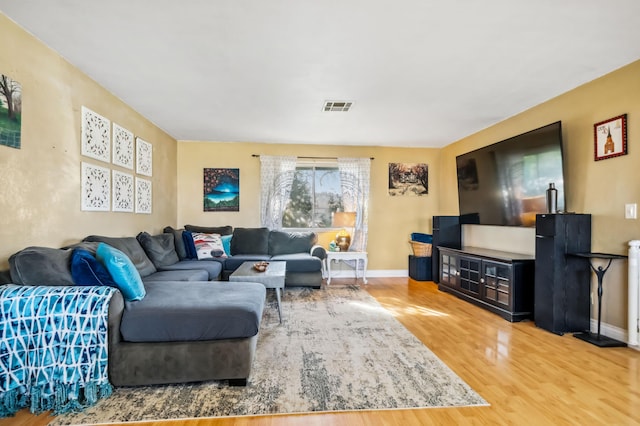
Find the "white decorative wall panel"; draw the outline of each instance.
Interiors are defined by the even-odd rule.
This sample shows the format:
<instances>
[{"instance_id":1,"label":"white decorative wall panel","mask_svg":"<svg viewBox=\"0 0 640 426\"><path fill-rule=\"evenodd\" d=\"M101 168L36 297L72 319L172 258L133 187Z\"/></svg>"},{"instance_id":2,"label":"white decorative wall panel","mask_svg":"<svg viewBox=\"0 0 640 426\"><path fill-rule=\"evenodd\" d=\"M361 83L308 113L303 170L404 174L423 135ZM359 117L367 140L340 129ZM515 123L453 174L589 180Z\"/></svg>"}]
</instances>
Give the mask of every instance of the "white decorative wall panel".
<instances>
[{"instance_id":1,"label":"white decorative wall panel","mask_svg":"<svg viewBox=\"0 0 640 426\"><path fill-rule=\"evenodd\" d=\"M113 153L112 160L113 164L133 170L134 166L134 137L133 133L113 122Z\"/></svg>"},{"instance_id":2,"label":"white decorative wall panel","mask_svg":"<svg viewBox=\"0 0 640 426\"><path fill-rule=\"evenodd\" d=\"M143 140L140 138L136 138L136 173L147 176L152 176L152 144Z\"/></svg>"},{"instance_id":3,"label":"white decorative wall panel","mask_svg":"<svg viewBox=\"0 0 640 426\"><path fill-rule=\"evenodd\" d=\"M113 192L112 196L113 200L113 205L112 210L115 212L134 212L134 178L132 174L122 172L114 170L112 172L112 182Z\"/></svg>"},{"instance_id":4,"label":"white decorative wall panel","mask_svg":"<svg viewBox=\"0 0 640 426\"><path fill-rule=\"evenodd\" d=\"M135 193L136 203L135 212L138 213L152 214L152 181L145 179L136 177L135 179L136 195Z\"/></svg>"},{"instance_id":5,"label":"white decorative wall panel","mask_svg":"<svg viewBox=\"0 0 640 426\"><path fill-rule=\"evenodd\" d=\"M111 160L110 120L83 106L82 111L81 151L82 155L96 159L105 162L109 163Z\"/></svg>"},{"instance_id":6,"label":"white decorative wall panel","mask_svg":"<svg viewBox=\"0 0 640 426\"><path fill-rule=\"evenodd\" d=\"M89 163L81 162L81 210L86 211L110 211L110 197L111 189L110 170L104 167L98 166Z\"/></svg>"}]
</instances>

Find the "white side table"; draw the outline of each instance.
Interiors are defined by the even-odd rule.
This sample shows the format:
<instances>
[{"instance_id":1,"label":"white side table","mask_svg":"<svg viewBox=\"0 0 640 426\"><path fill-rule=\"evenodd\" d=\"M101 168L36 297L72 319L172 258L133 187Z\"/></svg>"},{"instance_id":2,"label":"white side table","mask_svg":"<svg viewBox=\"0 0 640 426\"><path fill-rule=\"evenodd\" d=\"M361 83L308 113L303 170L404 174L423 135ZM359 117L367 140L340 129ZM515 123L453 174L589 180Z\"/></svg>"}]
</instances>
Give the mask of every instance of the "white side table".
<instances>
[{"instance_id":1,"label":"white side table","mask_svg":"<svg viewBox=\"0 0 640 426\"><path fill-rule=\"evenodd\" d=\"M355 269L355 273L356 281L358 278L358 270L359 262L362 261L363 263L363 282L367 284L366 274L368 261L367 252L345 251L336 252L330 251L326 252L327 271L328 275L327 284L330 284L332 279L331 264L333 260L337 263L341 261L352 260L356 262Z\"/></svg>"}]
</instances>

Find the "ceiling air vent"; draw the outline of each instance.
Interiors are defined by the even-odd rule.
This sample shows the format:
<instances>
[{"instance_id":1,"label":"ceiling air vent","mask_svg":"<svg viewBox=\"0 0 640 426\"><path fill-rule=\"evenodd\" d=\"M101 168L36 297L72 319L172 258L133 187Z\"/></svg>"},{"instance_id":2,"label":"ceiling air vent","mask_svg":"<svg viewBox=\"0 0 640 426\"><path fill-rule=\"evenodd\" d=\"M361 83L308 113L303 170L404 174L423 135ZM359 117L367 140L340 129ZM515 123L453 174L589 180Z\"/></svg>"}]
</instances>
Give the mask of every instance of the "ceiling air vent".
<instances>
[{"instance_id":1,"label":"ceiling air vent","mask_svg":"<svg viewBox=\"0 0 640 426\"><path fill-rule=\"evenodd\" d=\"M323 111L328 112L335 112L333 111L341 112L345 112L349 111L353 104L353 102L349 101L325 101Z\"/></svg>"}]
</instances>

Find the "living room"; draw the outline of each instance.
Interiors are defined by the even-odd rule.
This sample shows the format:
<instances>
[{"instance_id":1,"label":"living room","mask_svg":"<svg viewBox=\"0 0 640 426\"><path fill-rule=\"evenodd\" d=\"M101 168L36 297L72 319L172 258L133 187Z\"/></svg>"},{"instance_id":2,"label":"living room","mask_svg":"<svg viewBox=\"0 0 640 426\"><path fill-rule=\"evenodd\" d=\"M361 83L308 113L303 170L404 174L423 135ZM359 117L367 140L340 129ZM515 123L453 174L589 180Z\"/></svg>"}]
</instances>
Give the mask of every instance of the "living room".
<instances>
[{"instance_id":1,"label":"living room","mask_svg":"<svg viewBox=\"0 0 640 426\"><path fill-rule=\"evenodd\" d=\"M21 82L23 91L22 142L20 150L0 147L0 174L3 185L0 260L0 270L7 269L10 255L29 245L57 247L76 242L87 235L98 233L115 236L132 235L144 230L152 234L162 232L163 227L190 224L217 226L230 224L241 227L259 226L259 161L252 154L345 157L372 157L368 253L370 277L407 277L408 236L413 232L431 232L431 220L434 215L458 215L457 182L455 156L559 120L563 123L566 201L568 211L592 214L592 251L625 254L628 248L627 243L640 235L640 222L624 218L624 204L637 202L640 191L636 160L640 155L634 148L633 135L640 134L640 124L635 118L640 116L640 60L632 63L442 148L406 148L375 146L344 146L242 142L176 140L126 104L4 15L0 16L0 49L0 70ZM86 106L120 124L146 140L153 142L153 209L151 215L110 212L88 212L80 210L80 139L82 106ZM202 212L202 168L240 168L240 212ZM534 254L535 229L465 225L463 232L465 244L515 252ZM627 326L627 262L614 262L607 274L602 316L606 331L623 339ZM627 114L630 147L627 155L603 161L594 161L593 124L621 114ZM416 161L429 164L430 186L428 195L420 197L389 197L388 192L388 163Z\"/></svg>"}]
</instances>

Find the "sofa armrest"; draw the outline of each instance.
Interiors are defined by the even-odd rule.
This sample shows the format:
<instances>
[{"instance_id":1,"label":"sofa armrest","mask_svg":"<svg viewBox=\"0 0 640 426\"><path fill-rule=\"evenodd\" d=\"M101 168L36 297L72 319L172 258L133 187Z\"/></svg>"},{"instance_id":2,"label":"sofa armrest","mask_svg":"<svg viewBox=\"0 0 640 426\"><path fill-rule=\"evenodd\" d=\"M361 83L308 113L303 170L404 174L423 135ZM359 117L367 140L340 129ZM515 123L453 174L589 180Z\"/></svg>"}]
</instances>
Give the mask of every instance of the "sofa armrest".
<instances>
[{"instance_id":1,"label":"sofa armrest","mask_svg":"<svg viewBox=\"0 0 640 426\"><path fill-rule=\"evenodd\" d=\"M114 292L109 303L108 320L108 335L110 356L115 345L121 341L120 327L125 306L123 296L119 290Z\"/></svg>"},{"instance_id":2,"label":"sofa armrest","mask_svg":"<svg viewBox=\"0 0 640 426\"><path fill-rule=\"evenodd\" d=\"M319 258L323 261L326 257L326 250L323 246L319 245L315 245L311 247L310 252L311 255Z\"/></svg>"}]
</instances>

